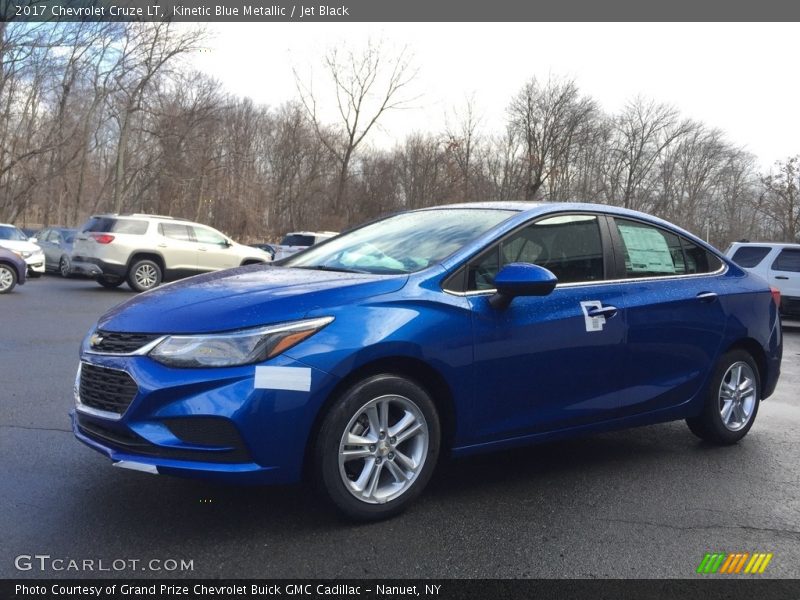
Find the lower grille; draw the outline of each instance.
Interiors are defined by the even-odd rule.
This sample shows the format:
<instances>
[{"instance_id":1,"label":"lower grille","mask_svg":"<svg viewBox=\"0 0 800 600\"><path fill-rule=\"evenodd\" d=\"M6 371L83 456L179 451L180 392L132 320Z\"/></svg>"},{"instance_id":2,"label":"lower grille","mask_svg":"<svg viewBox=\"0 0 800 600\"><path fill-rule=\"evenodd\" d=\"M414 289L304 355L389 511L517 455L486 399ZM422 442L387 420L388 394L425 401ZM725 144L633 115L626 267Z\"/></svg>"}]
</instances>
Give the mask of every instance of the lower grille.
<instances>
[{"instance_id":1,"label":"lower grille","mask_svg":"<svg viewBox=\"0 0 800 600\"><path fill-rule=\"evenodd\" d=\"M126 428L104 426L82 415L78 415L78 429L84 435L102 444L127 453L150 457L156 457L190 461L200 461L214 463L230 464L251 462L250 455L239 438L230 450L190 450L178 448L172 448L155 445Z\"/></svg>"},{"instance_id":2,"label":"lower grille","mask_svg":"<svg viewBox=\"0 0 800 600\"><path fill-rule=\"evenodd\" d=\"M126 372L94 365L87 363L82 363L79 390L81 403L92 408L118 414L124 413L138 392L138 387L136 383Z\"/></svg>"}]
</instances>

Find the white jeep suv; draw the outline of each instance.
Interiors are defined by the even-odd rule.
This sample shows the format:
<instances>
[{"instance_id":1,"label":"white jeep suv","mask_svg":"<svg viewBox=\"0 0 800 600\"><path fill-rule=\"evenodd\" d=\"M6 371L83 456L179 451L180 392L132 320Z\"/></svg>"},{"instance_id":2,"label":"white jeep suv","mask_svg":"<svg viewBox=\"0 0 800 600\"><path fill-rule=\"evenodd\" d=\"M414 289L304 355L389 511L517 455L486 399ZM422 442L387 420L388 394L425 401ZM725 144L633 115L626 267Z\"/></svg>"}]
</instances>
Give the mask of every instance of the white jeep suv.
<instances>
[{"instance_id":1,"label":"white jeep suv","mask_svg":"<svg viewBox=\"0 0 800 600\"><path fill-rule=\"evenodd\" d=\"M141 292L155 287L163 282L204 272L230 268L248 264L270 262L270 255L256 248L238 244L217 230L204 225L172 217L141 214L105 214L92 216L80 229L75 239L72 256L73 272L96 277L99 284L109 288L116 287L126 281L133 291Z\"/></svg>"},{"instance_id":2,"label":"white jeep suv","mask_svg":"<svg viewBox=\"0 0 800 600\"><path fill-rule=\"evenodd\" d=\"M771 285L779 290L781 295L781 312L785 315L800 316L800 244L778 243L734 242L726 251L726 255L743 268L751 272L759 275Z\"/></svg>"}]
</instances>

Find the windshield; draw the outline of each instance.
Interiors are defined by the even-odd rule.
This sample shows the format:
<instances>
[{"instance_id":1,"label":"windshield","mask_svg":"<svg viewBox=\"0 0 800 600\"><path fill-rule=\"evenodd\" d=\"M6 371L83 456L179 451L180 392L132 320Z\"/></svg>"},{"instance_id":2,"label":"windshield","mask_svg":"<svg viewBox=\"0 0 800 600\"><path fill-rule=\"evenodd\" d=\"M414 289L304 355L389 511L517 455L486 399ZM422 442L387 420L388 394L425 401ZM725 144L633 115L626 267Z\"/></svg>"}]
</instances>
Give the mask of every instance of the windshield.
<instances>
[{"instance_id":1,"label":"windshield","mask_svg":"<svg viewBox=\"0 0 800 600\"><path fill-rule=\"evenodd\" d=\"M284 266L372 273L408 273L420 270L437 263L512 215L513 211L494 209L447 209L443 208L398 214L344 234L319 246L314 247L288 260Z\"/></svg>"},{"instance_id":2,"label":"windshield","mask_svg":"<svg viewBox=\"0 0 800 600\"><path fill-rule=\"evenodd\" d=\"M15 241L27 241L28 237L21 230L16 227L10 226L2 226L0 229L0 239L4 240Z\"/></svg>"}]
</instances>

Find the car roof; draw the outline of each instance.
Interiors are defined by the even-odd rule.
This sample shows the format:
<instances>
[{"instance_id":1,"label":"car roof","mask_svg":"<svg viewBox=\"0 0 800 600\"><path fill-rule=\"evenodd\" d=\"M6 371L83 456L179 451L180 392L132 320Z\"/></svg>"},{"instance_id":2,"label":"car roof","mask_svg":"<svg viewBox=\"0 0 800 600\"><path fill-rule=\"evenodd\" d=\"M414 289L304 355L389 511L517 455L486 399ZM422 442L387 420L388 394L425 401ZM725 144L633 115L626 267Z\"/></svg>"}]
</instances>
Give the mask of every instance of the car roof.
<instances>
[{"instance_id":1,"label":"car roof","mask_svg":"<svg viewBox=\"0 0 800 600\"><path fill-rule=\"evenodd\" d=\"M522 213L528 216L532 216L554 212L600 212L614 215L638 218L661 224L673 229L682 229L675 224L650 214L612 205L594 203L574 202L542 202L520 201L505 201L503 202L482 202L450 204L423 208L417 210L458 209L488 209L512 211Z\"/></svg>"},{"instance_id":2,"label":"car roof","mask_svg":"<svg viewBox=\"0 0 800 600\"><path fill-rule=\"evenodd\" d=\"M759 246L761 247L765 246L774 247L785 247L796 248L800 247L800 243L780 242L731 242L731 247Z\"/></svg>"}]
</instances>

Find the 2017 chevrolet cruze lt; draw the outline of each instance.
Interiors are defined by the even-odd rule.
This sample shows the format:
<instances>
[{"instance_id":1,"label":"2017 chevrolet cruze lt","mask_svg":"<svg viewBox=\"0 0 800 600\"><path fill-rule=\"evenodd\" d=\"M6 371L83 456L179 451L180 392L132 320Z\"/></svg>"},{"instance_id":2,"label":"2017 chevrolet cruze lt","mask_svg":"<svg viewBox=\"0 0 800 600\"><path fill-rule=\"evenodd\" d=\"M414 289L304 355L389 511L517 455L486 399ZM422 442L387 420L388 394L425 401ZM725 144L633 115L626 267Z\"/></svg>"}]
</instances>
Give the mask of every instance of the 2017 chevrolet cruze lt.
<instances>
[{"instance_id":1,"label":"2017 chevrolet cruze lt","mask_svg":"<svg viewBox=\"0 0 800 600\"><path fill-rule=\"evenodd\" d=\"M667 222L633 211L588 204L487 203L438 207L401 213L366 225L302 252L279 266L259 265L202 275L141 294L106 313L83 342L75 388L74 431L79 440L108 456L116 465L149 472L255 482L288 483L309 474L341 511L356 519L376 519L399 512L423 490L441 453L463 455L598 431L685 419L693 433L713 443L732 444L752 427L760 402L772 393L778 380L782 348L777 293L697 238Z\"/></svg>"}]
</instances>

